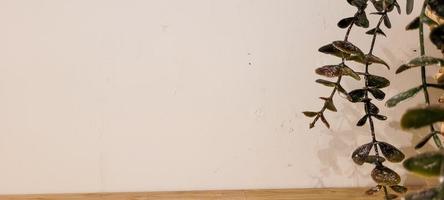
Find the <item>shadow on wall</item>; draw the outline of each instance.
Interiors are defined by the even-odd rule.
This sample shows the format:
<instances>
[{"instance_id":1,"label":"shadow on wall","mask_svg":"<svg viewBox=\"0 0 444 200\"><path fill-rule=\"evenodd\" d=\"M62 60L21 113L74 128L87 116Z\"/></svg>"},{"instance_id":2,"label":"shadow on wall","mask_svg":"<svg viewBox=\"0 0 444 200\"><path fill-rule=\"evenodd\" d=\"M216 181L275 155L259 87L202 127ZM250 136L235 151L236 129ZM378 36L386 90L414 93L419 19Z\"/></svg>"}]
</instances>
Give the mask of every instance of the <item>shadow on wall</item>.
<instances>
[{"instance_id":1,"label":"shadow on wall","mask_svg":"<svg viewBox=\"0 0 444 200\"><path fill-rule=\"evenodd\" d=\"M347 115L335 113L338 119L334 129L339 131L324 130L320 133L331 136L331 140L329 141L327 146L320 147L317 155L321 163L321 177L329 177L333 173L336 175L345 176L351 179L355 179L354 186L362 186L361 180L368 180L369 176L369 170L364 170L361 166L355 165L351 158L352 152L359 146L367 142L361 144L362 138L368 137L368 141L372 141L367 130L360 127L356 128L355 124L362 116L360 109L361 104L354 104L344 103L343 109L339 112L348 113ZM350 162L350 167L344 168L344 162Z\"/></svg>"}]
</instances>

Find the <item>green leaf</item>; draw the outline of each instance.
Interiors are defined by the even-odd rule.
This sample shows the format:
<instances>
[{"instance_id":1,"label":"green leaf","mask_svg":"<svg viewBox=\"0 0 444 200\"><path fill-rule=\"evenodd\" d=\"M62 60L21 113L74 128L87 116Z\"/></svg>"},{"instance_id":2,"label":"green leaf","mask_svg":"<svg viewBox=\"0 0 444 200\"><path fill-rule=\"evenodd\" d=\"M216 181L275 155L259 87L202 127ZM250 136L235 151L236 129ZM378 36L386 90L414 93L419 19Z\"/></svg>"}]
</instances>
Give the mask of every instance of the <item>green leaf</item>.
<instances>
[{"instance_id":1,"label":"green leaf","mask_svg":"<svg viewBox=\"0 0 444 200\"><path fill-rule=\"evenodd\" d=\"M371 188L365 192L367 195L373 195L379 192L382 188L382 187L381 185L377 185L377 186Z\"/></svg>"},{"instance_id":2,"label":"green leaf","mask_svg":"<svg viewBox=\"0 0 444 200\"><path fill-rule=\"evenodd\" d=\"M430 39L432 42L437 48L442 50L444 46L444 25L440 25L432 30L430 34Z\"/></svg>"},{"instance_id":3,"label":"green leaf","mask_svg":"<svg viewBox=\"0 0 444 200\"><path fill-rule=\"evenodd\" d=\"M386 27L390 29L392 26L389 18L388 15L384 15L384 24Z\"/></svg>"},{"instance_id":4,"label":"green leaf","mask_svg":"<svg viewBox=\"0 0 444 200\"><path fill-rule=\"evenodd\" d=\"M435 132L430 133L421 139L415 147L415 149L419 149L423 147L432 137L438 133L438 132L435 131Z\"/></svg>"},{"instance_id":5,"label":"green leaf","mask_svg":"<svg viewBox=\"0 0 444 200\"><path fill-rule=\"evenodd\" d=\"M420 19L421 18L417 17L406 26L406 30L411 30L418 29L420 25Z\"/></svg>"},{"instance_id":6,"label":"green leaf","mask_svg":"<svg viewBox=\"0 0 444 200\"><path fill-rule=\"evenodd\" d=\"M386 35L382 30L378 28L378 29L376 28L374 28L370 30L365 33L371 35L378 34L382 35L386 37Z\"/></svg>"},{"instance_id":7,"label":"green leaf","mask_svg":"<svg viewBox=\"0 0 444 200\"><path fill-rule=\"evenodd\" d=\"M371 115L377 119L382 120L387 120L387 117L382 115Z\"/></svg>"},{"instance_id":8,"label":"green leaf","mask_svg":"<svg viewBox=\"0 0 444 200\"><path fill-rule=\"evenodd\" d=\"M406 0L406 12L407 14L411 14L413 10L414 4L414 0Z\"/></svg>"},{"instance_id":9,"label":"green leaf","mask_svg":"<svg viewBox=\"0 0 444 200\"><path fill-rule=\"evenodd\" d=\"M360 9L362 9L366 7L367 5L367 0L347 0L347 1L349 4L354 6Z\"/></svg>"},{"instance_id":10,"label":"green leaf","mask_svg":"<svg viewBox=\"0 0 444 200\"><path fill-rule=\"evenodd\" d=\"M399 103L407 99L412 97L418 93L422 88L422 86L417 86L419 87L412 88L406 91L400 93L394 96L387 101L386 104L387 107L393 107L397 105Z\"/></svg>"},{"instance_id":11,"label":"green leaf","mask_svg":"<svg viewBox=\"0 0 444 200\"><path fill-rule=\"evenodd\" d=\"M366 159L366 157L368 157L371 150L373 146L373 144L372 142L363 145L357 148L352 154L352 158L355 163L359 165L363 165Z\"/></svg>"},{"instance_id":12,"label":"green leaf","mask_svg":"<svg viewBox=\"0 0 444 200\"><path fill-rule=\"evenodd\" d=\"M404 160L405 156L401 151L392 145L385 142L378 142L378 146L380 147L381 151L385 158L387 158L388 161L397 163L398 162L402 162L400 161Z\"/></svg>"},{"instance_id":13,"label":"green leaf","mask_svg":"<svg viewBox=\"0 0 444 200\"><path fill-rule=\"evenodd\" d=\"M358 55L363 55L363 52L357 47L351 43L346 41L335 41L332 43L334 47L343 52L347 54Z\"/></svg>"},{"instance_id":14,"label":"green leaf","mask_svg":"<svg viewBox=\"0 0 444 200\"><path fill-rule=\"evenodd\" d=\"M385 93L381 90L377 88L368 88L368 91L378 100L383 100L385 97Z\"/></svg>"},{"instance_id":15,"label":"green leaf","mask_svg":"<svg viewBox=\"0 0 444 200\"><path fill-rule=\"evenodd\" d=\"M330 128L330 124L329 123L323 114L320 114L320 118L321 120L327 128Z\"/></svg>"},{"instance_id":16,"label":"green leaf","mask_svg":"<svg viewBox=\"0 0 444 200\"><path fill-rule=\"evenodd\" d=\"M423 23L428 25L432 27L440 25L438 24L433 20L427 16L425 15L421 15L420 17L420 21Z\"/></svg>"},{"instance_id":17,"label":"green leaf","mask_svg":"<svg viewBox=\"0 0 444 200\"><path fill-rule=\"evenodd\" d=\"M440 175L441 163L444 158L443 154L437 151L432 151L434 152L429 152L421 153L407 159L403 162L403 166L409 171L423 176L438 176Z\"/></svg>"},{"instance_id":18,"label":"green leaf","mask_svg":"<svg viewBox=\"0 0 444 200\"><path fill-rule=\"evenodd\" d=\"M343 52L338 49L337 48L332 45L334 44L327 44L329 45L325 45L321 47L320 47L318 51L322 53L329 54L338 57L342 58L349 59L351 55Z\"/></svg>"},{"instance_id":19,"label":"green leaf","mask_svg":"<svg viewBox=\"0 0 444 200\"><path fill-rule=\"evenodd\" d=\"M362 11L357 17L357 19L358 20L354 21L355 25L360 26L358 27L368 28L369 26L369 21L365 12L366 11Z\"/></svg>"},{"instance_id":20,"label":"green leaf","mask_svg":"<svg viewBox=\"0 0 444 200\"><path fill-rule=\"evenodd\" d=\"M341 75L342 75L342 70L340 66L338 65L325 65L327 66L320 67L315 70L315 72L319 75L320 75L331 78L332 77L337 77Z\"/></svg>"},{"instance_id":21,"label":"green leaf","mask_svg":"<svg viewBox=\"0 0 444 200\"><path fill-rule=\"evenodd\" d=\"M428 3L428 5L432 11L436 14L441 18L444 18L444 8L442 0L429 0Z\"/></svg>"},{"instance_id":22,"label":"green leaf","mask_svg":"<svg viewBox=\"0 0 444 200\"><path fill-rule=\"evenodd\" d=\"M365 163L376 164L385 162L386 159L380 156L372 155L368 155L370 156L365 157L364 163L365 161Z\"/></svg>"},{"instance_id":23,"label":"green leaf","mask_svg":"<svg viewBox=\"0 0 444 200\"><path fill-rule=\"evenodd\" d=\"M368 115L363 116L357 123L356 126L361 126L365 125L366 121L367 121Z\"/></svg>"},{"instance_id":24,"label":"green leaf","mask_svg":"<svg viewBox=\"0 0 444 200\"><path fill-rule=\"evenodd\" d=\"M369 87L384 88L389 86L390 85L390 81L387 79L383 77L374 75L369 75L367 76L368 80L368 85Z\"/></svg>"},{"instance_id":25,"label":"green leaf","mask_svg":"<svg viewBox=\"0 0 444 200\"><path fill-rule=\"evenodd\" d=\"M436 200L439 194L439 190L435 188L430 188L432 189L428 189L413 193L408 193L410 194L406 195L405 200Z\"/></svg>"},{"instance_id":26,"label":"green leaf","mask_svg":"<svg viewBox=\"0 0 444 200\"><path fill-rule=\"evenodd\" d=\"M398 185L393 185L395 186L390 186L391 189L396 192L402 194L406 193L408 190L406 187Z\"/></svg>"},{"instance_id":27,"label":"green leaf","mask_svg":"<svg viewBox=\"0 0 444 200\"><path fill-rule=\"evenodd\" d=\"M371 174L372 177L375 182L380 185L387 186L398 185L400 182L400 176L394 171L387 167L383 166L376 166L373 170Z\"/></svg>"},{"instance_id":28,"label":"green leaf","mask_svg":"<svg viewBox=\"0 0 444 200\"><path fill-rule=\"evenodd\" d=\"M385 200L393 200L399 197L397 196L399 195L391 194L387 194L387 197L386 195Z\"/></svg>"},{"instance_id":29,"label":"green leaf","mask_svg":"<svg viewBox=\"0 0 444 200\"><path fill-rule=\"evenodd\" d=\"M384 9L383 5L383 1L370 1L372 2L374 6L377 11L382 12Z\"/></svg>"},{"instance_id":30,"label":"green leaf","mask_svg":"<svg viewBox=\"0 0 444 200\"><path fill-rule=\"evenodd\" d=\"M325 100L325 102L324 106L329 110L335 112L337 112L337 110L334 104L332 99L328 98L323 98L321 99Z\"/></svg>"},{"instance_id":31,"label":"green leaf","mask_svg":"<svg viewBox=\"0 0 444 200\"><path fill-rule=\"evenodd\" d=\"M422 57L418 57L412 60L407 64L402 65L396 70L396 74L398 74L406 70L416 67L424 66L437 65L444 65L444 60L439 58L436 58L428 56L420 56Z\"/></svg>"},{"instance_id":32,"label":"green leaf","mask_svg":"<svg viewBox=\"0 0 444 200\"><path fill-rule=\"evenodd\" d=\"M406 113L405 112L401 119L401 127L405 128L406 129L414 128L418 128L432 124L437 122L444 121L444 108L443 108L436 106L429 106L431 107L421 108L408 109Z\"/></svg>"},{"instance_id":33,"label":"green leaf","mask_svg":"<svg viewBox=\"0 0 444 200\"><path fill-rule=\"evenodd\" d=\"M310 117L311 118L317 116L318 112L306 111L303 112L303 113L306 117Z\"/></svg>"},{"instance_id":34,"label":"green leaf","mask_svg":"<svg viewBox=\"0 0 444 200\"><path fill-rule=\"evenodd\" d=\"M375 63L384 65L389 69L390 69L389 65L383 60L380 58L376 56L369 54L368 53L365 57L365 62L369 64L371 64Z\"/></svg>"},{"instance_id":35,"label":"green leaf","mask_svg":"<svg viewBox=\"0 0 444 200\"><path fill-rule=\"evenodd\" d=\"M350 68L344 64L339 64L341 65L328 65L317 68L315 71L318 75L320 75L331 78L334 77L343 76L341 75L349 76L357 80L361 80L360 79L359 75Z\"/></svg>"},{"instance_id":36,"label":"green leaf","mask_svg":"<svg viewBox=\"0 0 444 200\"><path fill-rule=\"evenodd\" d=\"M370 102L368 104L368 108L367 108L369 112L369 114L373 115L377 115L379 112L379 108L374 104Z\"/></svg>"},{"instance_id":37,"label":"green leaf","mask_svg":"<svg viewBox=\"0 0 444 200\"><path fill-rule=\"evenodd\" d=\"M365 90L363 89L358 89L351 91L349 94L350 98L351 97L350 101L353 102L362 102L365 98Z\"/></svg>"},{"instance_id":38,"label":"green leaf","mask_svg":"<svg viewBox=\"0 0 444 200\"><path fill-rule=\"evenodd\" d=\"M398 14L401 14L401 9L399 4L395 1L394 4L395 8L396 7Z\"/></svg>"},{"instance_id":39,"label":"green leaf","mask_svg":"<svg viewBox=\"0 0 444 200\"><path fill-rule=\"evenodd\" d=\"M349 67L344 64L340 65L343 67L341 67L342 71L342 75L350 76L351 77L355 79L356 80L361 80L361 79L358 73L357 73Z\"/></svg>"},{"instance_id":40,"label":"green leaf","mask_svg":"<svg viewBox=\"0 0 444 200\"><path fill-rule=\"evenodd\" d=\"M340 20L337 25L338 25L338 27L343 29L348 27L353 23L354 19L354 17L348 17L350 18L345 18Z\"/></svg>"},{"instance_id":41,"label":"green leaf","mask_svg":"<svg viewBox=\"0 0 444 200\"><path fill-rule=\"evenodd\" d=\"M337 85L336 87L338 92L339 92L340 96L344 97L345 98L350 101L351 101L351 97L350 96L347 92L341 85Z\"/></svg>"},{"instance_id":42,"label":"green leaf","mask_svg":"<svg viewBox=\"0 0 444 200\"><path fill-rule=\"evenodd\" d=\"M329 81L321 79L317 79L315 82L323 85L329 87L336 87L337 84L334 82Z\"/></svg>"}]
</instances>

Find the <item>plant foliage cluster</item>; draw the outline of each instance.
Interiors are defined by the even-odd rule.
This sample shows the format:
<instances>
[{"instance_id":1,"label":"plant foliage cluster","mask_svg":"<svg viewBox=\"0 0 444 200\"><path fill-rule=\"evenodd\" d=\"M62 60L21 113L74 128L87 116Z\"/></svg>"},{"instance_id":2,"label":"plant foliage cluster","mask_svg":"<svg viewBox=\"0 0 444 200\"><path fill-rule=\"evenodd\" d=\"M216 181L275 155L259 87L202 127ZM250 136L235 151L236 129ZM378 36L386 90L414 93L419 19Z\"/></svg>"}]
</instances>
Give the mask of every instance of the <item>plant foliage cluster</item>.
<instances>
[{"instance_id":1,"label":"plant foliage cluster","mask_svg":"<svg viewBox=\"0 0 444 200\"><path fill-rule=\"evenodd\" d=\"M349 102L362 104L365 114L357 121L356 126L368 126L371 138L369 142L358 147L351 155L352 159L357 165L370 164L374 165L371 175L372 179L376 182L376 186L369 189L366 193L370 195L383 191L385 199L396 199L399 194L407 193L407 188L400 184L402 178L393 170L384 165L386 161L396 163L403 162L403 166L409 171L426 176L444 176L444 165L440 165L444 157L444 152L440 137L442 133L435 128L437 122L444 121L444 109L431 103L429 95L429 88L444 89L444 78L433 83L427 82L426 68L432 66L443 66L441 72L444 72L444 59L426 55L424 45L424 24L432 28L429 38L444 54L444 26L425 15L427 9L433 12L436 16L444 18L444 0L425 0L419 16L415 17L405 28L410 31L418 31L420 55L397 68L396 75L408 70L420 70L421 84L392 97L385 102L386 107L393 107L421 92L424 93L425 106L410 109L402 116L401 125L404 129L418 128L428 126L430 130L414 148L420 149L432 139L439 150L419 154L404 160L405 156L398 148L388 142L378 140L374 124L376 120L383 121L387 119L381 112L375 101L383 101L386 96L383 89L389 86L390 82L387 78L371 73L370 69L377 65L384 66L390 69L389 65L382 59L374 54L377 37L387 37L385 31L392 27L389 15L395 10L401 15L401 8L396 0L346 0L349 4L357 9L356 13L352 16L341 19L337 24L339 28L347 30L344 39L334 41L319 48L320 53L328 54L339 58L339 63L319 67L314 72L326 78L315 81L322 85L333 89L328 97L319 97L323 102L322 108L318 111L310 111L302 112L308 117L313 119L309 128L313 128L320 120L326 127L330 128L330 124L325 115L326 111L338 112L333 100L337 93ZM365 53L348 39L354 26L367 29L366 34L371 35L369 50ZM407 195L407 200L444 199L444 182L437 187ZM341 85L342 80L346 77L363 82L363 86L349 91ZM407 14L412 13L414 5L413 0L405 0ZM371 27L367 12L371 15L375 15L378 19L375 26ZM364 69L359 70L353 66L362 65Z\"/></svg>"}]
</instances>

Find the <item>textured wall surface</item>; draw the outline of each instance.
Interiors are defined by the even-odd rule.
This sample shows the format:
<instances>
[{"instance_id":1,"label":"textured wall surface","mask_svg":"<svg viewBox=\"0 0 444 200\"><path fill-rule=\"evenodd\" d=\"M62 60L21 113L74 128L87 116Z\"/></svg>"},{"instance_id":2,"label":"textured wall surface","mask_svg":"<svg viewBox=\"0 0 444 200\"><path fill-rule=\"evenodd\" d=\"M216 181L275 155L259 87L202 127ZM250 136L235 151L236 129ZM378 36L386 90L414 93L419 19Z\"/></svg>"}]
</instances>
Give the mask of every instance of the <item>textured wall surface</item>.
<instances>
[{"instance_id":1,"label":"textured wall surface","mask_svg":"<svg viewBox=\"0 0 444 200\"><path fill-rule=\"evenodd\" d=\"M0 0L0 194L80 192L268 188L338 187L371 185L370 166L358 167L351 162L350 153L359 145L370 140L367 128L353 128L362 112L362 105L351 106L339 97L335 99L340 112L327 114L333 128L329 130L320 125L311 130L307 129L309 121L300 111L320 109L321 103L316 97L326 95L331 91L314 83L314 69L325 64L336 64L339 60L317 52L317 48L334 40L342 39L345 31L337 28L336 23L340 18L353 15L355 10L344 1L242 0ZM388 38L378 38L377 55L385 59L394 68L415 55L417 32L404 32L404 26L414 17L392 13L393 28L387 32ZM376 123L380 140L389 140L409 153L414 152L409 145L419 139L397 128L401 111L420 102L421 97L395 108L383 110L390 118L387 123ZM386 92L389 97L420 82L414 70L398 76L381 66L372 66L372 71L394 80ZM364 30L354 29L349 39L367 52L371 37L363 34ZM346 78L343 85L348 89L358 88L363 84ZM404 180L416 182L415 177L405 176ZM375 25L376 16L371 16L371 24ZM362 65L351 66L359 70ZM401 168L395 164L389 164L394 168Z\"/></svg>"}]
</instances>

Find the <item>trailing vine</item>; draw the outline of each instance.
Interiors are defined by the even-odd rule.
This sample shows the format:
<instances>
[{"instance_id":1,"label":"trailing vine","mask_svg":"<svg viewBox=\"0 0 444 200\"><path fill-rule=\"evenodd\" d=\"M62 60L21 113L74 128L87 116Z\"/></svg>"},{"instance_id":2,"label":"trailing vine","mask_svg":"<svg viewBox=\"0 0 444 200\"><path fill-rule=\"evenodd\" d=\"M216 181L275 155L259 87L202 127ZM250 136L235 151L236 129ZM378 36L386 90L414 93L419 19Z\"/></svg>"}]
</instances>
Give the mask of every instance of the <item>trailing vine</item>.
<instances>
[{"instance_id":1,"label":"trailing vine","mask_svg":"<svg viewBox=\"0 0 444 200\"><path fill-rule=\"evenodd\" d=\"M424 102L425 106L422 107L409 109L401 118L401 126L406 129L417 128L429 126L429 133L422 138L419 143L416 144L415 149L420 149L433 138L434 143L438 150L434 151L421 153L407 159L402 163L408 171L425 176L440 176L440 184L435 187L407 195L405 200L444 200L444 149L439 135L443 135L442 130L438 132L435 128L435 123L444 121L444 108L432 104L429 93L429 88L433 88L444 89L443 69L444 65L444 59L428 56L426 55L424 41L424 24L429 25L432 29L430 36L431 41L444 53L444 2L439 0L424 0L420 15L407 25L406 30L413 30L418 29L419 37L420 56L399 67L396 72L398 74L407 70L416 68L420 68L420 73L421 85L400 93L386 102L387 107L392 107L403 101L412 97L421 91L424 93ZM438 75L436 83L429 83L427 80L426 68L435 65L442 66ZM428 17L426 13L428 9L436 19L434 20Z\"/></svg>"},{"instance_id":2,"label":"trailing vine","mask_svg":"<svg viewBox=\"0 0 444 200\"><path fill-rule=\"evenodd\" d=\"M384 194L385 199L396 199L397 195L388 193L388 188L398 193L404 193L408 190L403 186L399 185L401 178L396 172L383 165L386 160L393 162L401 162L405 156L399 149L388 143L377 140L373 119L386 120L386 116L379 114L380 110L372 101L370 94L377 100L384 100L385 94L381 89L390 85L390 81L383 77L371 74L369 71L369 65L376 64L384 65L389 68L387 63L373 54L377 36L380 35L386 36L382 29L381 25L384 24L387 28L391 28L391 23L388 14L396 8L400 14L400 7L396 0L347 0L348 3L358 8L358 12L353 17L345 18L339 21L338 25L340 28L349 27L344 41L335 41L320 48L320 52L333 55L342 58L342 62L337 65L329 65L321 67L315 70L317 74L330 78L337 77L336 82L319 79L315 82L334 88L329 97L321 97L325 102L323 108L318 112L314 112L308 111L303 113L308 117L314 117L314 119L310 124L310 128L313 128L319 118L329 128L330 126L324 115L324 110L337 111L332 99L337 91L348 100L354 103L363 103L364 107L365 115L357 121L357 126L363 126L368 122L372 141L359 147L352 154L352 158L355 163L359 165L366 163L375 165L371 175L377 185L369 189L366 193L372 195L382 190ZM348 41L348 37L351 27L358 22L367 22L359 24L364 28L369 28L369 22L365 13L368 2L372 3L377 12L370 13L381 16L375 28L369 30L365 33L373 36L372 37L369 53L365 54L356 46ZM365 79L365 84L363 88L347 92L340 84L343 77L348 75L357 80L361 80L361 76ZM345 65L345 61L353 61L365 65L365 72L356 72ZM373 149L374 154L370 155ZM384 157L379 154L381 152Z\"/></svg>"}]
</instances>

